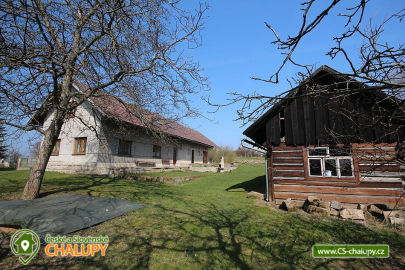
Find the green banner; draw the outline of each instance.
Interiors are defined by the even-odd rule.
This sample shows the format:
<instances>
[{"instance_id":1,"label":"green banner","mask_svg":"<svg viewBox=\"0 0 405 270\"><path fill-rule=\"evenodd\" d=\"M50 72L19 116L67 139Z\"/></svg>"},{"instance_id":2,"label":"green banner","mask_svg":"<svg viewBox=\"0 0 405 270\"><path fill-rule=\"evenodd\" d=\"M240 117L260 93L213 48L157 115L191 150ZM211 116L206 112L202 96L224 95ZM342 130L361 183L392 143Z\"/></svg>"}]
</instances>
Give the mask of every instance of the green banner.
<instances>
[{"instance_id":1,"label":"green banner","mask_svg":"<svg viewBox=\"0 0 405 270\"><path fill-rule=\"evenodd\" d=\"M354 244L316 244L312 246L312 254L314 258L389 258L389 245L383 244L370 245Z\"/></svg>"}]
</instances>

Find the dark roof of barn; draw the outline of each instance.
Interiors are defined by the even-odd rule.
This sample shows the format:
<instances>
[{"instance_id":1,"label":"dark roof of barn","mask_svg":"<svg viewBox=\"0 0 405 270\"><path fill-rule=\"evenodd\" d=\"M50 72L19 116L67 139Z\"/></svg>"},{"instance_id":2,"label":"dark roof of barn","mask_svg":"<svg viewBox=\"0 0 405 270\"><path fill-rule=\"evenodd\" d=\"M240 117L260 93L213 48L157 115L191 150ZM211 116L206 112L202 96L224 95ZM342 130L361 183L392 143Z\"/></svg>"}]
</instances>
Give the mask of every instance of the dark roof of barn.
<instances>
[{"instance_id":1,"label":"dark roof of barn","mask_svg":"<svg viewBox=\"0 0 405 270\"><path fill-rule=\"evenodd\" d=\"M196 143L212 147L217 147L217 145L198 131L173 121L169 120L158 114L139 108L135 108L135 106L125 102L119 98L105 92L99 92L97 95L90 97L90 101L106 115L120 121L128 123L138 127L147 128L143 121L137 116L135 111L142 112L142 117L146 120L152 120L158 124L160 131L172 136L185 140ZM42 124L49 110L40 110L32 119L41 124ZM74 86L80 91L85 93L89 91L89 88L85 85L78 82L74 82ZM49 108L49 106L45 106L45 108Z\"/></svg>"},{"instance_id":2,"label":"dark roof of barn","mask_svg":"<svg viewBox=\"0 0 405 270\"><path fill-rule=\"evenodd\" d=\"M272 107L260 117L243 132L243 134L252 139L257 143L262 144L266 141L266 132L265 128L266 122L270 117L279 112L279 110L288 100L292 99L297 95L299 87L307 81L311 80L315 77L322 75L322 73L327 73L337 75L341 74L340 73L326 65L323 65L315 71L312 75L299 85L291 89L287 95L276 104Z\"/></svg>"},{"instance_id":3,"label":"dark roof of barn","mask_svg":"<svg viewBox=\"0 0 405 270\"><path fill-rule=\"evenodd\" d=\"M341 73L333 69L326 65L324 65L319 68L308 78L296 87L291 89L288 94L266 112L244 131L243 134L250 138L258 144L262 145L269 139L267 134L266 136L266 123L275 119L275 115L279 113L281 109L286 107L293 101L302 97L302 95L305 91L303 86L308 83L314 82L320 85L329 85L331 80L335 80L338 82L344 82L348 81L357 88L369 88L366 84L357 81L344 74ZM382 91L374 91L375 95L383 99L387 95ZM295 141L289 144L299 145ZM268 127L270 128L267 133L270 131L272 127ZM362 101L360 102L369 102L371 101ZM289 142L285 141L288 145ZM308 143L301 143L303 144L309 144ZM326 143L324 140L322 143Z\"/></svg>"}]
</instances>

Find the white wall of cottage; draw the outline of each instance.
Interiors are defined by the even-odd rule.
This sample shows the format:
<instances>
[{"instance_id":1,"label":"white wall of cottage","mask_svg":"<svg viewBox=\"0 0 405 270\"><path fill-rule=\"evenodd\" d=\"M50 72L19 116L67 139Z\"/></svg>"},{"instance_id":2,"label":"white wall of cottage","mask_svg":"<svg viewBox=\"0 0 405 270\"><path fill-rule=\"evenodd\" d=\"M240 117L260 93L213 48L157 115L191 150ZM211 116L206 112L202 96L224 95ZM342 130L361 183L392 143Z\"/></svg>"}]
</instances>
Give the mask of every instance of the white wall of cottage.
<instances>
[{"instance_id":1,"label":"white wall of cottage","mask_svg":"<svg viewBox=\"0 0 405 270\"><path fill-rule=\"evenodd\" d=\"M76 117L67 119L62 128L59 138L61 140L59 155L51 156L46 170L74 173L94 173L107 174L118 168L122 168L128 171L136 171L140 169L139 162L146 162L150 164L155 164L155 167L173 166L173 154L174 148L177 148L177 159L176 166L183 167L191 165L191 160L192 150L194 150L194 163L203 163L203 151L208 151L208 147L188 141L179 139L176 143L160 143L140 130L135 128L129 132L122 134L117 130L101 121L101 112L97 112L92 110L88 103L84 103L76 109ZM75 138L86 137L87 140L86 155L74 155ZM127 140L132 142L131 156L119 156L118 151L119 139ZM161 146L161 158L153 158L153 144ZM48 128L53 112L46 117L44 124L44 129ZM162 160L165 161L163 165Z\"/></svg>"}]
</instances>

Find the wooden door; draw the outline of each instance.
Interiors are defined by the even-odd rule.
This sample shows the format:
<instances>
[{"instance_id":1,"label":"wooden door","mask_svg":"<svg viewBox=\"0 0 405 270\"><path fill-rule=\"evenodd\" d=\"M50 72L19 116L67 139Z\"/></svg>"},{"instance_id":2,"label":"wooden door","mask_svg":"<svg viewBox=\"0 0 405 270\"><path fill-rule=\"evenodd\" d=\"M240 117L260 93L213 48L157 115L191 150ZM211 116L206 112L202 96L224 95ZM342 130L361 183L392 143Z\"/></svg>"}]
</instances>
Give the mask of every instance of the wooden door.
<instances>
[{"instance_id":1,"label":"wooden door","mask_svg":"<svg viewBox=\"0 0 405 270\"><path fill-rule=\"evenodd\" d=\"M204 164L208 163L208 152L207 151L203 151L203 163L206 163Z\"/></svg>"},{"instance_id":2,"label":"wooden door","mask_svg":"<svg viewBox=\"0 0 405 270\"><path fill-rule=\"evenodd\" d=\"M194 163L194 150L192 150L191 157L191 163Z\"/></svg>"},{"instance_id":3,"label":"wooden door","mask_svg":"<svg viewBox=\"0 0 405 270\"><path fill-rule=\"evenodd\" d=\"M177 159L177 148L174 148L173 151L173 165L176 165Z\"/></svg>"}]
</instances>

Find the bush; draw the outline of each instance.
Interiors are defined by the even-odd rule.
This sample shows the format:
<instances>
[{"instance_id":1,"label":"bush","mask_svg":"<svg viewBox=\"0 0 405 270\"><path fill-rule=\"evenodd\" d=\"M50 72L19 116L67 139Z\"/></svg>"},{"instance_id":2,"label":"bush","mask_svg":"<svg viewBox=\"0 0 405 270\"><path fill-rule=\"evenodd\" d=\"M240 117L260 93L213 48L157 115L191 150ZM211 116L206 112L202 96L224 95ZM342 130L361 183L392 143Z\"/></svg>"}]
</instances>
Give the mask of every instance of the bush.
<instances>
[{"instance_id":1,"label":"bush","mask_svg":"<svg viewBox=\"0 0 405 270\"><path fill-rule=\"evenodd\" d=\"M236 156L235 152L229 147L221 147L217 149L213 149L209 150L208 154L208 158L210 162L215 163L220 163L222 157L224 157L225 164L226 163L231 163L235 160Z\"/></svg>"}]
</instances>

